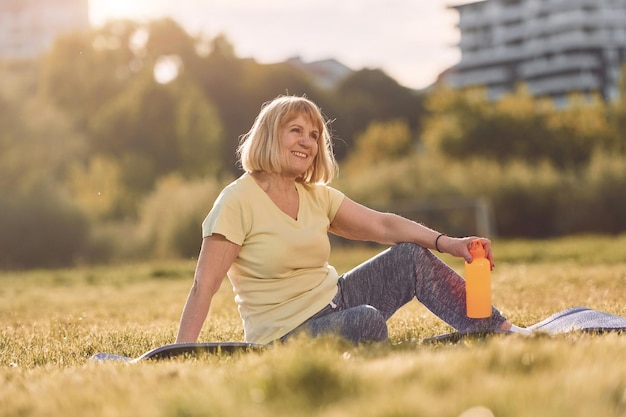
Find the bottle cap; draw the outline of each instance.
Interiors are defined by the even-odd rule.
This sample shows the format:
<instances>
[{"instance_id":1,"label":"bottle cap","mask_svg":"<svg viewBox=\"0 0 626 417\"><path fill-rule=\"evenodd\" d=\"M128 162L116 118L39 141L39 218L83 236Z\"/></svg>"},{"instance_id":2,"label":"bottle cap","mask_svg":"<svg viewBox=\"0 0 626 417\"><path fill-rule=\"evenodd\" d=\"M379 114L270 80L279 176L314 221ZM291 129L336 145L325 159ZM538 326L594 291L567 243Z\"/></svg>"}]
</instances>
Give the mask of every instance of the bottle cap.
<instances>
[{"instance_id":1,"label":"bottle cap","mask_svg":"<svg viewBox=\"0 0 626 417\"><path fill-rule=\"evenodd\" d=\"M486 254L484 248L482 244L479 240L475 240L471 242L470 246L469 251L473 258L484 258Z\"/></svg>"}]
</instances>

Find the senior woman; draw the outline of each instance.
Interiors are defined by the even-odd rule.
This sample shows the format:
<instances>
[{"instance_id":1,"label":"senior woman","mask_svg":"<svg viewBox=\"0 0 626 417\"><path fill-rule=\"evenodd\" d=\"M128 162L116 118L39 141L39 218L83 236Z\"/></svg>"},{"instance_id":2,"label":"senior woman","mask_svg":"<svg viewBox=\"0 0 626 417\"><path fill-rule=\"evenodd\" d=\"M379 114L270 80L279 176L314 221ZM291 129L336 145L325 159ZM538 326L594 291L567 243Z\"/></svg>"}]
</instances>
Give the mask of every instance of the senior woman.
<instances>
[{"instance_id":1,"label":"senior woman","mask_svg":"<svg viewBox=\"0 0 626 417\"><path fill-rule=\"evenodd\" d=\"M355 343L386 340L388 336L386 321L403 305L415 298L457 331L483 331L490 330L525 331L512 325L493 307L491 317L484 319L468 319L465 308L465 281L428 249L433 249L472 261L468 246L472 240L480 239L493 268L491 241L475 237L453 238L395 214L379 212L359 204L328 185L337 171L330 136L325 120L316 104L304 97L280 96L264 105L248 133L242 136L238 154L244 174L222 190L202 225L203 238L192 287L183 310L176 343L196 342L208 314L212 298L227 275L233 287L247 342L262 344L285 339L302 331L314 336L326 333L335 333ZM341 276L328 262L330 253L329 232L348 239L377 242L391 247Z\"/></svg>"}]
</instances>

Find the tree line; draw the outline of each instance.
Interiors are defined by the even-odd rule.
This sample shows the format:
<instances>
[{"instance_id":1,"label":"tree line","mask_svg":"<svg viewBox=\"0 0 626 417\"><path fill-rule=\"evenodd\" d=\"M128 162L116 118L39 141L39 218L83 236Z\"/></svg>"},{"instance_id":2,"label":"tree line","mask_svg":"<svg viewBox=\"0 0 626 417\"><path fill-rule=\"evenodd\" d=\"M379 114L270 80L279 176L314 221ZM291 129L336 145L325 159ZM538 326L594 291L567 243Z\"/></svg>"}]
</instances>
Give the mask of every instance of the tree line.
<instances>
[{"instance_id":1,"label":"tree line","mask_svg":"<svg viewBox=\"0 0 626 417\"><path fill-rule=\"evenodd\" d=\"M379 69L357 69L333 87L321 88L310 74L288 63L262 64L235 56L234 47L225 36L192 36L173 20L163 19L150 22L114 21L85 35L74 34L59 38L49 52L36 61L0 62L0 240L0 267L63 266L77 261L98 262L122 257L193 256L199 242L199 223L222 185L240 173L234 155L240 136L248 130L263 103L281 94L305 95L318 103L329 120L335 140L334 149L342 169L337 183L366 202L372 202L391 210L401 201L467 194L472 187L460 184L468 165L477 164L484 173L498 177L479 180L492 185L470 195L493 200L499 218L506 218L499 212L512 210L521 225L529 219L515 199L539 199L524 182L540 171L544 173L537 181L558 177L553 186L563 188L567 178L587 176L602 154L610 156L614 175L619 177L626 145L626 92L616 104L592 99L573 98L571 108L555 109L549 101L531 97L523 88L494 104L481 90L453 91L442 86L421 92L403 87ZM176 71L172 80L159 83L154 71L164 62ZM516 166L527 168L526 179L508 188L502 185L515 182L506 168ZM498 231L505 236L524 235L524 230L511 222L499 224ZM544 228L533 237L581 231L580 227ZM619 221L609 228L589 226L589 231L618 232L626 229ZM602 186L617 193L624 183L618 178ZM588 195L579 201L595 201L598 196Z\"/></svg>"}]
</instances>

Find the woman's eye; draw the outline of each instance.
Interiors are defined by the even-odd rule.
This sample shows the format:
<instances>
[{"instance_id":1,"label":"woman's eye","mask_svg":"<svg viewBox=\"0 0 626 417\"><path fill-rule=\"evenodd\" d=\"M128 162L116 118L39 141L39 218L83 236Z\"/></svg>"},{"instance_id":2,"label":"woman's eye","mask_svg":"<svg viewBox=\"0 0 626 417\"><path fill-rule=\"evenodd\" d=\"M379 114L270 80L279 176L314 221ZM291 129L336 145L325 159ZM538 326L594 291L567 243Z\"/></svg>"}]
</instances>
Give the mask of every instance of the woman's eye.
<instances>
[{"instance_id":1,"label":"woman's eye","mask_svg":"<svg viewBox=\"0 0 626 417\"><path fill-rule=\"evenodd\" d=\"M296 127L290 127L289 132L300 136L301 136L305 134L305 130L301 127L294 126ZM317 132L312 132L308 133L310 139L316 142L318 141L319 137L319 133Z\"/></svg>"}]
</instances>

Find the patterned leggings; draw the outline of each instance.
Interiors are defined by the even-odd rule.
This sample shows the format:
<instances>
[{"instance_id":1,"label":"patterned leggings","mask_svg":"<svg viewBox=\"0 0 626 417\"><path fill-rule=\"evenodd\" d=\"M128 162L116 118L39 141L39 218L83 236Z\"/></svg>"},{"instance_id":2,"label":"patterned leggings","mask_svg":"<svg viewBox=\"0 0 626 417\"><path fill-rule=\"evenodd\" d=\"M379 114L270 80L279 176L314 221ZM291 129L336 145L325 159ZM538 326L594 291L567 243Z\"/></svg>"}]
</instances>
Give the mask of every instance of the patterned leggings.
<instances>
[{"instance_id":1,"label":"patterned leggings","mask_svg":"<svg viewBox=\"0 0 626 417\"><path fill-rule=\"evenodd\" d=\"M338 292L331 303L294 330L282 337L283 341L295 334L304 331L313 336L329 333L335 333L355 343L371 341L382 341L388 338L387 320L401 307L415 298L437 316L457 330L465 332L495 330L506 320L497 309L492 308L492 317L484 319L471 319L466 316L465 303L465 280L428 250L416 244L403 243L391 247L341 276L338 282Z\"/></svg>"}]
</instances>

